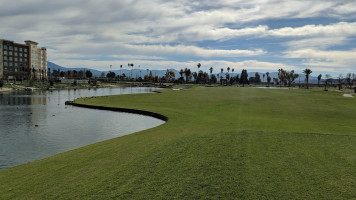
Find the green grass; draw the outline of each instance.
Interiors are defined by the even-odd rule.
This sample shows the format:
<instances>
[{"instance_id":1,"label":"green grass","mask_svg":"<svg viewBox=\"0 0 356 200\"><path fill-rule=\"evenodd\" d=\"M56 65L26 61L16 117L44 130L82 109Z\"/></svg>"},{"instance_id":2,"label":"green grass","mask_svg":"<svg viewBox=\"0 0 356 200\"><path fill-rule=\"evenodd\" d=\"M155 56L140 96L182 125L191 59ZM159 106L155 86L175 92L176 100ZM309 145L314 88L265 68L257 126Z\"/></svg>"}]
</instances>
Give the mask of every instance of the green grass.
<instances>
[{"instance_id":1,"label":"green grass","mask_svg":"<svg viewBox=\"0 0 356 200\"><path fill-rule=\"evenodd\" d=\"M122 137L90 145L45 159L16 167L0 171L0 199L175 199L356 199L356 98L344 98L341 93L301 89L275 90L251 88L221 87L210 88L194 87L189 90L180 91L164 90L158 94L145 94L113 96L98 98L83 98L75 102L86 104L141 109L159 113L169 117L169 121L161 126Z\"/></svg>"}]
</instances>

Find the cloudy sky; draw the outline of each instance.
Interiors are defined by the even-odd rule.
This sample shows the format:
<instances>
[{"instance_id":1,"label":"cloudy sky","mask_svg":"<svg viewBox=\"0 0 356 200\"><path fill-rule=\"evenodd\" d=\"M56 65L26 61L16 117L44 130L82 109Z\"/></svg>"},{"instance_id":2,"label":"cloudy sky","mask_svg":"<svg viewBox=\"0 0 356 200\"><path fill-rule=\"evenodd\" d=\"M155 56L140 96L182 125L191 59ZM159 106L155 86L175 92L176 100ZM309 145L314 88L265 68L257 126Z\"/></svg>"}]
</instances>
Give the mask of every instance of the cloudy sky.
<instances>
[{"instance_id":1,"label":"cloudy sky","mask_svg":"<svg viewBox=\"0 0 356 200\"><path fill-rule=\"evenodd\" d=\"M189 67L195 71L197 63L201 63L203 71L213 67L216 73L222 68L230 67L238 71L244 68L249 71L274 72L281 68L295 70L299 73L306 68L312 69L314 76L327 73L336 76L350 72L356 73L356 2L345 0L284 1L280 0L206 0L202 1L180 0L171 1L157 0L107 0L103 1L93 0L63 0L59 1L37 0L1 0L0 19L1 24L0 38L21 42L32 39L48 49L48 60L65 67L84 67L102 70L118 69L121 64L126 69L129 62L143 69L162 69L173 68L178 69Z\"/></svg>"}]
</instances>

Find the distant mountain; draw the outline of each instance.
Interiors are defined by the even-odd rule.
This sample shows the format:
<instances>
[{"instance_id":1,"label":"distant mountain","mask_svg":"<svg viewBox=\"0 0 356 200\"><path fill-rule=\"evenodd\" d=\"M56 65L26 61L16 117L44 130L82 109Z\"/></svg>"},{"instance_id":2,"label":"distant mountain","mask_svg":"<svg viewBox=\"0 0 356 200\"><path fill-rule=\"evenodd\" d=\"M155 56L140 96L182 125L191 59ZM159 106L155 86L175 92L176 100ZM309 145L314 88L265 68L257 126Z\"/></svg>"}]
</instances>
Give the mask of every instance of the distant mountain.
<instances>
[{"instance_id":1,"label":"distant mountain","mask_svg":"<svg viewBox=\"0 0 356 200\"><path fill-rule=\"evenodd\" d=\"M100 71L88 68L66 68L56 64L48 61L47 64L51 71L56 70L64 71L73 70L79 71L82 70L89 70L92 72L93 76L99 77L104 73L106 77L106 74L110 71ZM127 69L122 69L120 70L112 70L116 75L120 75L124 73L126 77L130 77L137 78L141 76L143 78L144 76L149 74L150 72L144 69L133 69L132 71ZM157 76L161 77L164 76L167 70L151 70L153 76ZM304 83L305 78L305 74L300 74L300 78L295 79L296 84L300 80L301 83ZM311 76L309 78L309 83L316 83L318 82L317 77ZM272 72L268 75L270 76L273 82L273 78L278 78L278 72ZM177 80L180 76L179 71L174 69L168 69L175 72L175 77ZM254 77L256 72L248 72L248 77ZM234 73L230 72L230 76L235 76L241 72L236 73L236 70ZM263 73L258 72L260 76L262 81L263 81ZM268 81L267 80L267 77L265 75L264 82ZM226 71L223 72L223 77L225 77ZM212 73L216 75L219 73ZM210 75L209 71L208 74Z\"/></svg>"},{"instance_id":2,"label":"distant mountain","mask_svg":"<svg viewBox=\"0 0 356 200\"><path fill-rule=\"evenodd\" d=\"M100 76L102 72L97 70L86 68L66 68L51 62L47 61L47 67L52 70L50 71L53 72L53 70L67 71L72 70L80 71L81 70L85 71L90 70L92 72L93 76L97 76L98 77Z\"/></svg>"},{"instance_id":3,"label":"distant mountain","mask_svg":"<svg viewBox=\"0 0 356 200\"><path fill-rule=\"evenodd\" d=\"M100 71L88 68L66 68L49 61L47 63L48 68L50 68L52 73L53 70L67 71L70 70L74 70L78 71L83 70L89 70L92 72L93 76L100 77L103 72L105 77L106 75L109 71ZM137 78L141 76L143 78L144 76L149 74L150 72L145 69L133 69L132 71L127 69L122 69L120 70L110 70L113 72L118 75L122 75L123 73L127 76L125 77L129 77L132 75L133 78ZM157 76L161 77L165 75L166 71L167 70L151 70L153 76ZM175 72L176 78L180 78L179 71L178 71L174 69L168 69Z\"/></svg>"},{"instance_id":4,"label":"distant mountain","mask_svg":"<svg viewBox=\"0 0 356 200\"><path fill-rule=\"evenodd\" d=\"M47 61L47 66L49 70L50 68L51 72L54 70L58 70L59 69L61 71L67 71L68 69L69 68L65 68L54 63Z\"/></svg>"},{"instance_id":5,"label":"distant mountain","mask_svg":"<svg viewBox=\"0 0 356 200\"><path fill-rule=\"evenodd\" d=\"M124 69L120 70L113 70L111 71L116 73L114 74L120 75L124 73L127 76L125 77L130 77L137 78L141 76L142 78L146 75L147 75L151 72L153 76L158 76L160 77L165 76L167 70L149 70L151 71L137 69L130 70ZM179 73L180 72L174 69L168 69L171 70L175 73L175 77L178 78L180 77ZM107 71L104 73L108 73L108 71Z\"/></svg>"}]
</instances>

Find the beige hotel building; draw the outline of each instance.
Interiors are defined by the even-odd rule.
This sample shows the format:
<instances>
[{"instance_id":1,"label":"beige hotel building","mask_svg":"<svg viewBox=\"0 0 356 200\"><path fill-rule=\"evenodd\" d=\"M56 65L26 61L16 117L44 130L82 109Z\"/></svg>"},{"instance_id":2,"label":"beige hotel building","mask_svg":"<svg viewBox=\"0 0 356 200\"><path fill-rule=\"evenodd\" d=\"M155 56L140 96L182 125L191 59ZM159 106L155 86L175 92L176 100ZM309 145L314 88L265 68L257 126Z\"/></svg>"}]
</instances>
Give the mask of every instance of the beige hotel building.
<instances>
[{"instance_id":1,"label":"beige hotel building","mask_svg":"<svg viewBox=\"0 0 356 200\"><path fill-rule=\"evenodd\" d=\"M38 43L29 40L25 41L25 44L21 44L8 40L4 40L0 39L0 79L9 80L9 79L24 80L47 80L48 69L47 68L47 55L46 48L37 48Z\"/></svg>"}]
</instances>

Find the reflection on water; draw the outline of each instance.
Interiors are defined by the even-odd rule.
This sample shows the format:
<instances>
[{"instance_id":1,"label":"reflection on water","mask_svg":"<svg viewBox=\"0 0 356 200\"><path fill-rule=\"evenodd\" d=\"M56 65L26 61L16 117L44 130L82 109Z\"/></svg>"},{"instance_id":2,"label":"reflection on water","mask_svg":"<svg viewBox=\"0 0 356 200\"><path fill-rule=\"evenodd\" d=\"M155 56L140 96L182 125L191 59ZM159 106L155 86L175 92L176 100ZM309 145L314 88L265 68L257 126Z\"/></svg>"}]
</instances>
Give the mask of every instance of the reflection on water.
<instances>
[{"instance_id":1,"label":"reflection on water","mask_svg":"<svg viewBox=\"0 0 356 200\"><path fill-rule=\"evenodd\" d=\"M137 93L150 93L155 88L101 88L99 89L56 90L54 91L41 91L29 92L17 91L10 93L0 93L0 169L2 169L43 158L62 152L100 141L154 127L164 123L163 121L150 117L140 115L90 109L68 106L64 105L65 101L72 100L82 97Z\"/></svg>"}]
</instances>

